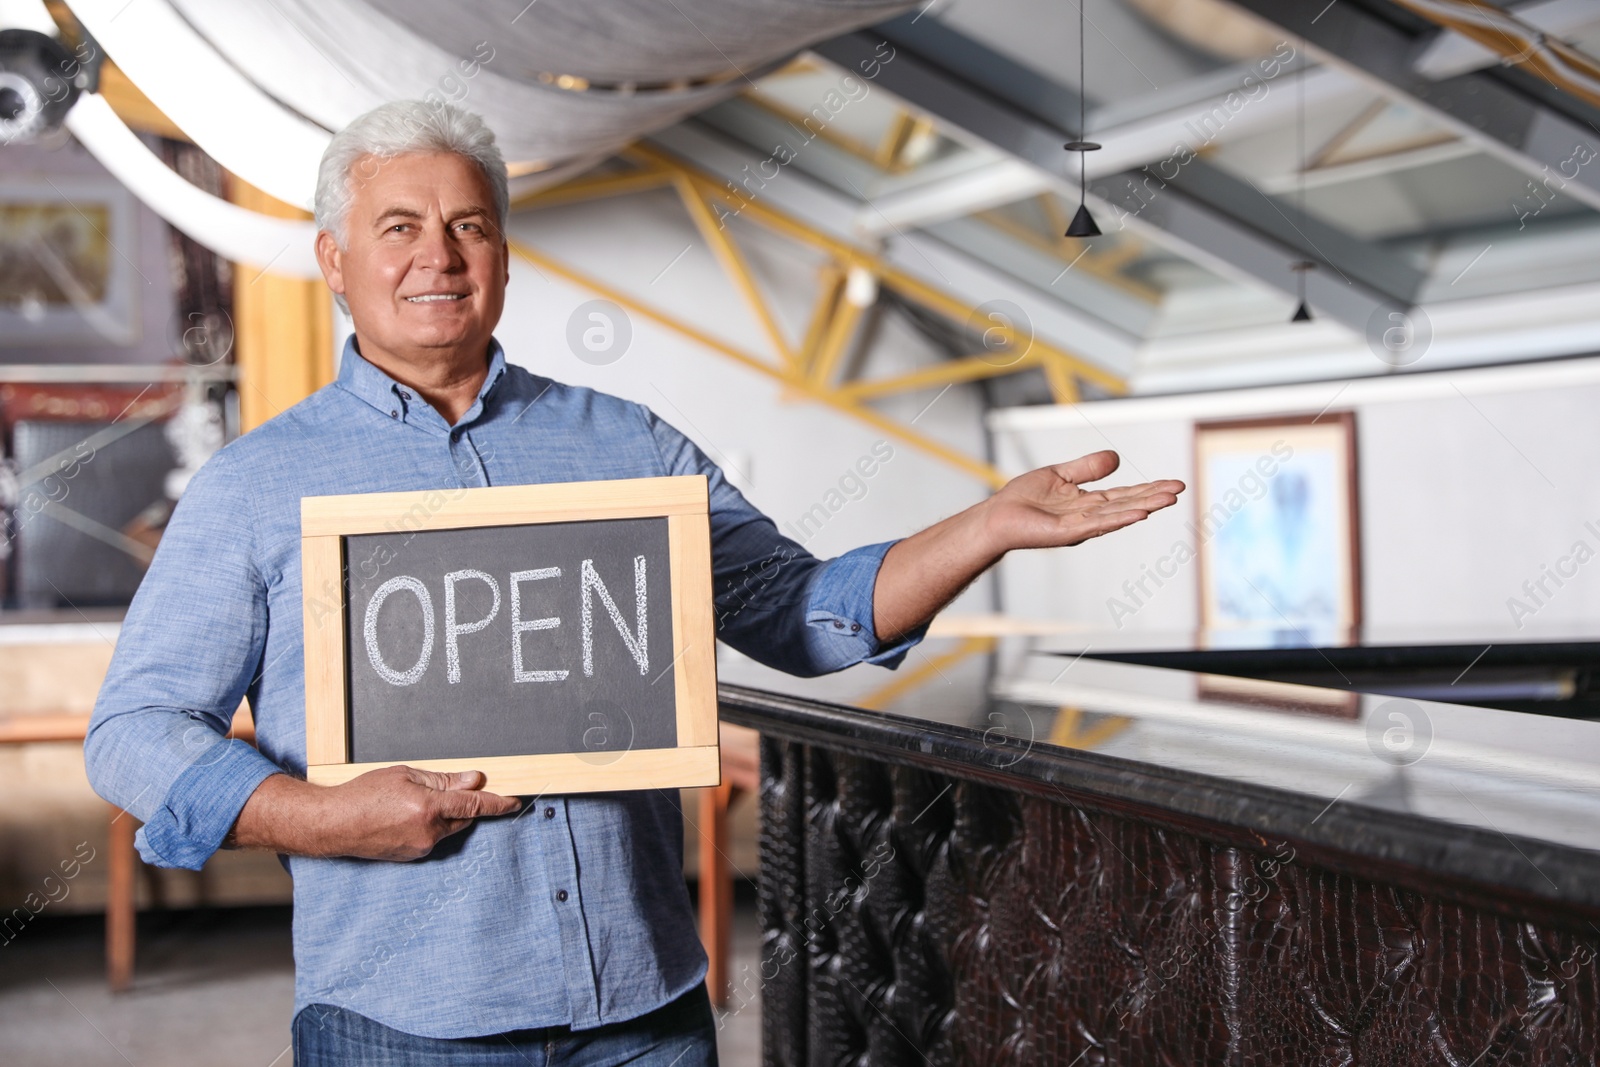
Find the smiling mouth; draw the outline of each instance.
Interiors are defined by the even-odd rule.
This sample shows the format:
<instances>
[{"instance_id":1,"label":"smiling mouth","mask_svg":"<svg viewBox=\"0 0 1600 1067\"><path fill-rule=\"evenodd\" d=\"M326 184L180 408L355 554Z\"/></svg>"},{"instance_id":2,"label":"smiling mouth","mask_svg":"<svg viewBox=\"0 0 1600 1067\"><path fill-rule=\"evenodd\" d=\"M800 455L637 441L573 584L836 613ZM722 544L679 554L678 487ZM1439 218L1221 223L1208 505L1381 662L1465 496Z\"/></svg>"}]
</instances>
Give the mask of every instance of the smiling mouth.
<instances>
[{"instance_id":1,"label":"smiling mouth","mask_svg":"<svg viewBox=\"0 0 1600 1067\"><path fill-rule=\"evenodd\" d=\"M462 300L466 298L466 294L426 294L415 296L411 296L404 298L407 302L418 303L428 303L451 302Z\"/></svg>"}]
</instances>

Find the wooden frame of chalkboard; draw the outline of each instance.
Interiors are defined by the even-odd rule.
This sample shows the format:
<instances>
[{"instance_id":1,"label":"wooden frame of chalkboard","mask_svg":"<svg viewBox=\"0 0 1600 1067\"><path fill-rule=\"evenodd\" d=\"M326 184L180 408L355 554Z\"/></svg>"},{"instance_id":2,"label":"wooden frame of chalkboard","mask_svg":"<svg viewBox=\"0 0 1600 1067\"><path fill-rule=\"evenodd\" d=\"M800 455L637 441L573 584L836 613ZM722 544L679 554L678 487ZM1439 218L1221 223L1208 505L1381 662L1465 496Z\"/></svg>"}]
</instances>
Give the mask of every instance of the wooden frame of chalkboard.
<instances>
[{"instance_id":1,"label":"wooden frame of chalkboard","mask_svg":"<svg viewBox=\"0 0 1600 1067\"><path fill-rule=\"evenodd\" d=\"M330 786L396 763L437 771L481 770L487 777L486 790L506 795L534 795L719 785L720 778L708 496L704 475L302 498L302 521L307 780ZM671 662L649 672L657 682L671 672L671 691L652 690L651 699L670 719L638 732L676 742L632 748L635 723L627 710L629 745L589 749L591 736L612 736L596 727L582 732L582 744L540 737L525 754L473 750L473 731L441 731L438 738L459 751L435 758L419 751L354 759L353 726L361 714L387 716L389 700L367 702L382 710L362 713L355 705L352 671L368 667L352 650L351 592L371 561L350 562L350 544L396 545L381 558L391 560L420 538L456 531L458 537L499 527L527 527L525 541L535 543L544 524L598 524L580 532L568 527L569 542L600 543L624 527L612 520L664 521L671 614L652 609L671 632ZM450 682L458 682L465 668L456 638L480 629L500 612L499 582L483 571L458 570L444 577ZM523 671L524 630L568 637L556 617L516 622L518 596L557 585L532 579L562 574L558 567L509 574L515 681L566 680L570 671ZM582 564L583 674L591 667L591 584L621 636L610 645L633 653L641 675L647 672L615 603L627 604L625 588L609 596L589 559ZM431 598L422 579L391 575L426 609L420 671L392 672L387 681L407 686L428 669L435 628ZM485 579L474 588L493 588L493 607L484 620L450 626L462 574ZM384 596L381 590L365 611L366 652L379 672L385 671L373 642ZM479 709L484 701L467 698L423 708L426 720ZM646 635L643 554L632 560L641 644ZM514 693L537 700L559 690L553 687L521 686ZM365 735L386 743L390 731L365 727ZM437 553L446 543L435 538L423 551ZM514 723L526 734L530 716ZM604 631L606 614L594 613Z\"/></svg>"}]
</instances>

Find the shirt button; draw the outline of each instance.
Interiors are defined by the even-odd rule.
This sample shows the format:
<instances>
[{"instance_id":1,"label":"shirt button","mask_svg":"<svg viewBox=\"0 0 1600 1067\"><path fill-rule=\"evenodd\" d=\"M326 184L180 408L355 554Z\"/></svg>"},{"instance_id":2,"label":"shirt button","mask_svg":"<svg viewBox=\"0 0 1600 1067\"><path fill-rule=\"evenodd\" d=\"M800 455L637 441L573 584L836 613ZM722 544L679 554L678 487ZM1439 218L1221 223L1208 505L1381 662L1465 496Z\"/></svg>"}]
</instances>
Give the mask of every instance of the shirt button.
<instances>
[{"instance_id":1,"label":"shirt button","mask_svg":"<svg viewBox=\"0 0 1600 1067\"><path fill-rule=\"evenodd\" d=\"M412 398L412 394L405 390L401 390L399 394L402 399L409 402Z\"/></svg>"},{"instance_id":2,"label":"shirt button","mask_svg":"<svg viewBox=\"0 0 1600 1067\"><path fill-rule=\"evenodd\" d=\"M398 410L391 410L391 418L398 418Z\"/></svg>"},{"instance_id":3,"label":"shirt button","mask_svg":"<svg viewBox=\"0 0 1600 1067\"><path fill-rule=\"evenodd\" d=\"M853 633L859 632L862 628L859 623L852 623L849 630Z\"/></svg>"},{"instance_id":4,"label":"shirt button","mask_svg":"<svg viewBox=\"0 0 1600 1067\"><path fill-rule=\"evenodd\" d=\"M565 902L568 900L568 893L565 889L557 890L556 896L558 901Z\"/></svg>"},{"instance_id":5,"label":"shirt button","mask_svg":"<svg viewBox=\"0 0 1600 1067\"><path fill-rule=\"evenodd\" d=\"M555 809L552 807L546 807L544 810L544 816L548 819L552 819L555 814Z\"/></svg>"},{"instance_id":6,"label":"shirt button","mask_svg":"<svg viewBox=\"0 0 1600 1067\"><path fill-rule=\"evenodd\" d=\"M834 620L833 625L836 629L844 629L844 623L839 620Z\"/></svg>"}]
</instances>

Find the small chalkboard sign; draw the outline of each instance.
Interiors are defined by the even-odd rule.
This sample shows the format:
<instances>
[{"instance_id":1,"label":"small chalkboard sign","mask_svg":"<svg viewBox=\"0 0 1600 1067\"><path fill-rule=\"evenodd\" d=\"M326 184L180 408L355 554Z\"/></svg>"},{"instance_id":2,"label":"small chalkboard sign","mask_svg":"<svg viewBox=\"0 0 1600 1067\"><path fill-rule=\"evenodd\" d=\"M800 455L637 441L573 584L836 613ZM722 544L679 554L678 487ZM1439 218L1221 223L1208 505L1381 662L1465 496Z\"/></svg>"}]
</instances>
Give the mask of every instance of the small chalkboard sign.
<instances>
[{"instance_id":1,"label":"small chalkboard sign","mask_svg":"<svg viewBox=\"0 0 1600 1067\"><path fill-rule=\"evenodd\" d=\"M402 763L429 770L482 770L490 792L519 795L715 785L720 781L707 483L703 475L303 498L302 517L308 781L334 785L376 768Z\"/></svg>"}]
</instances>

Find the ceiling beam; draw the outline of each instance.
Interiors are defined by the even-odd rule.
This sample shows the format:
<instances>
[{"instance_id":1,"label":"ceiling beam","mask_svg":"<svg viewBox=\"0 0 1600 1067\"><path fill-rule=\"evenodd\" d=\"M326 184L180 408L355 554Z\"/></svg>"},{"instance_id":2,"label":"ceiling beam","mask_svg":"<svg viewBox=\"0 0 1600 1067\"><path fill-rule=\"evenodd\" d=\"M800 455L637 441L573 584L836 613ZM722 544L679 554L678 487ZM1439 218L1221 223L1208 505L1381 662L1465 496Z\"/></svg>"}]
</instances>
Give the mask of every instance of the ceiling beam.
<instances>
[{"instance_id":1,"label":"ceiling beam","mask_svg":"<svg viewBox=\"0 0 1600 1067\"><path fill-rule=\"evenodd\" d=\"M1142 118L1106 126L1098 126L1091 111L1088 138L1104 145L1101 150L1088 154L1090 179L1140 167L1169 157L1180 142L1197 152L1212 145L1223 132L1230 139L1294 124L1302 85L1307 109L1318 109L1354 96L1368 97L1369 91L1340 71L1318 66L1299 74L1297 63L1287 64L1271 79L1248 70L1236 72L1232 83L1214 95ZM1241 86L1251 94L1244 97Z\"/></svg>"},{"instance_id":2,"label":"ceiling beam","mask_svg":"<svg viewBox=\"0 0 1600 1067\"><path fill-rule=\"evenodd\" d=\"M1422 144L1348 162L1316 166L1303 172L1291 172L1263 179L1260 183L1263 189L1276 195L1288 195L1303 187L1309 189L1336 185L1409 171L1477 154L1479 150L1469 142L1453 137L1446 140Z\"/></svg>"},{"instance_id":3,"label":"ceiling beam","mask_svg":"<svg viewBox=\"0 0 1600 1067\"><path fill-rule=\"evenodd\" d=\"M1139 337L1102 317L1083 310L1063 300L1057 291L1035 288L1025 280L950 247L931 236L919 234L914 238L893 233L884 244L880 256L900 271L934 287L983 301L1005 299L1020 305L1031 320L1037 338L1066 347L1118 376L1128 371ZM861 238L852 228L859 202L853 197L835 192L793 168L785 168L778 177L757 188L737 185L760 162L755 150L733 141L692 119L653 134L648 141L724 182L729 190L742 189L724 219L742 216L741 201L753 209L767 203L834 241L853 244Z\"/></svg>"},{"instance_id":4,"label":"ceiling beam","mask_svg":"<svg viewBox=\"0 0 1600 1067\"><path fill-rule=\"evenodd\" d=\"M1233 177L1190 152L1190 159L1177 168L1126 171L1095 182L1092 192L1110 216L1101 220L1103 228L1124 227L1231 279L1262 284L1291 295L1297 282L1288 265L1304 258L1328 265L1306 278L1309 302L1348 326L1362 331L1375 310L1397 304L1410 306L1425 277L1392 254L1310 218L1290 220L1260 188ZM849 71L878 59L876 85L942 122L950 135L990 147L1036 168L1062 194L1076 197L1076 182L1068 177L1063 141L1076 134L1037 110L1042 99L1055 111L1068 91L929 18L914 27L902 19L814 46L814 51ZM891 62L883 62L877 50L887 34L897 52ZM1056 113L1076 114L1076 107Z\"/></svg>"},{"instance_id":5,"label":"ceiling beam","mask_svg":"<svg viewBox=\"0 0 1600 1067\"><path fill-rule=\"evenodd\" d=\"M1226 0L1284 32L1305 39L1308 49L1384 94L1415 109L1529 176L1530 186L1567 196L1600 210L1600 137L1591 121L1600 120L1600 112L1572 96L1562 97L1560 110L1523 92L1498 72L1485 69L1437 82L1416 68L1416 58L1427 39L1350 2L1325 5L1321 0Z\"/></svg>"},{"instance_id":6,"label":"ceiling beam","mask_svg":"<svg viewBox=\"0 0 1600 1067\"><path fill-rule=\"evenodd\" d=\"M1600 64L1584 52L1509 13L1475 0L1393 0L1400 6L1445 29L1452 30L1494 50L1508 66L1540 79L1594 107L1600 107Z\"/></svg>"},{"instance_id":7,"label":"ceiling beam","mask_svg":"<svg viewBox=\"0 0 1600 1067\"><path fill-rule=\"evenodd\" d=\"M1086 255L1070 273L1062 272L1084 249L1075 248L1045 273L1038 257L1014 254L1052 243L1042 229L1031 243L1010 234L1008 249L995 233L981 247L970 241L974 230L991 229L991 212L980 211L976 214L910 229L892 227L879 235L888 245L908 252L938 239L1067 306L1077 315L1102 322L1120 334L1139 338L1148 326L1154 300L1128 279L1107 279L1098 269L1102 260ZM857 241L865 235L855 227L886 200L916 187L912 174L931 181L952 177L974 166L977 160L992 161L1007 158L988 149L964 150L920 166L904 176L886 176L872 164L851 151L818 137L800 150L793 164L782 167L779 177L763 181L754 161L744 159L724 176L751 195L783 197L796 179L832 191L838 203L852 206L839 231ZM760 154L771 150L760 147L794 141L795 132L770 113L742 98L726 101L680 125L713 132ZM1033 168L1014 160L1012 164L1038 175L1055 192L1059 179L1048 178ZM921 254L911 253L910 269L926 272L928 268ZM695 152L710 151L703 144L685 150L695 159ZM825 213L819 225L830 226L832 216ZM1129 290L1140 299L1128 299Z\"/></svg>"},{"instance_id":8,"label":"ceiling beam","mask_svg":"<svg viewBox=\"0 0 1600 1067\"><path fill-rule=\"evenodd\" d=\"M1498 53L1456 32L1441 30L1415 58L1413 66L1418 73L1433 80L1441 80L1467 72L1494 66L1502 60ZM1600 20L1600 9L1590 0L1533 0L1507 8L1508 12L1537 30L1561 38Z\"/></svg>"},{"instance_id":9,"label":"ceiling beam","mask_svg":"<svg viewBox=\"0 0 1600 1067\"><path fill-rule=\"evenodd\" d=\"M874 196L871 207L864 207L857 213L856 228L866 235L881 236L900 228L923 227L934 223L965 216L1036 195L1050 188L1051 183L1034 168L1010 159L982 162L964 172L891 193Z\"/></svg>"}]
</instances>

